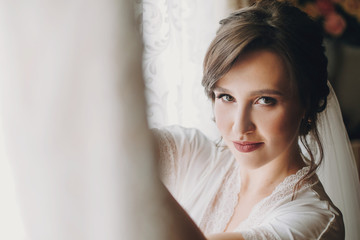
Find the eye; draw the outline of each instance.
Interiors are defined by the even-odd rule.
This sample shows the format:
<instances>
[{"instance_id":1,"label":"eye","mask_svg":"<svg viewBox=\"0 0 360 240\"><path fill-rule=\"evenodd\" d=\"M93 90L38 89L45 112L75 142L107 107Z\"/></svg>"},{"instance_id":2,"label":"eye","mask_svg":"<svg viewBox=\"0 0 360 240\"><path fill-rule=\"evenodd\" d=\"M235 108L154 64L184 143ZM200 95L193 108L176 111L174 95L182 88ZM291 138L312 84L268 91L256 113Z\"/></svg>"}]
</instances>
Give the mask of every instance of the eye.
<instances>
[{"instance_id":1,"label":"eye","mask_svg":"<svg viewBox=\"0 0 360 240\"><path fill-rule=\"evenodd\" d=\"M220 99L225 102L234 102L235 98L228 94L220 94L215 97L219 99Z\"/></svg>"},{"instance_id":2,"label":"eye","mask_svg":"<svg viewBox=\"0 0 360 240\"><path fill-rule=\"evenodd\" d=\"M264 97L259 97L256 101L255 103L258 104L268 106L275 105L277 101L275 101L277 100L271 97L266 97L262 96Z\"/></svg>"}]
</instances>

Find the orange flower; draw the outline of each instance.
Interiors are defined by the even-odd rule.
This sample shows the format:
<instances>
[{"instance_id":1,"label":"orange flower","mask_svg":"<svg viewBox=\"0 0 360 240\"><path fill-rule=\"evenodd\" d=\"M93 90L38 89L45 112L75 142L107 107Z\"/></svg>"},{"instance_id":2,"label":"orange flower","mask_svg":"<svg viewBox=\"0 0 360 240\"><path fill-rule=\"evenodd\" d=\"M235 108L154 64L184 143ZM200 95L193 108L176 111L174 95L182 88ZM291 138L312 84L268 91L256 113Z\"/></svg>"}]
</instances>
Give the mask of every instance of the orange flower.
<instances>
[{"instance_id":1,"label":"orange flower","mask_svg":"<svg viewBox=\"0 0 360 240\"><path fill-rule=\"evenodd\" d=\"M344 31L346 27L346 23L342 16L341 16L335 12L331 12L325 16L324 27L325 31L329 34L335 37L339 37Z\"/></svg>"}]
</instances>

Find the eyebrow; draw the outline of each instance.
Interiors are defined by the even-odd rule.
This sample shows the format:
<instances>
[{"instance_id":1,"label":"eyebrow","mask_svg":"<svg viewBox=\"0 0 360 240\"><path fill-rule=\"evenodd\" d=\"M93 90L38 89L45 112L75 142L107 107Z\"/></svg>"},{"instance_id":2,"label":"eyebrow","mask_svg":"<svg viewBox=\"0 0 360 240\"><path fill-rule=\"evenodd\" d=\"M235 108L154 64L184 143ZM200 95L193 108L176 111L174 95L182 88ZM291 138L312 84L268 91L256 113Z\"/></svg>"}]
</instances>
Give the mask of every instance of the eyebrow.
<instances>
[{"instance_id":1,"label":"eyebrow","mask_svg":"<svg viewBox=\"0 0 360 240\"><path fill-rule=\"evenodd\" d=\"M271 95L277 95L281 96L285 95L281 92L277 90L273 89L259 89L261 90L252 91L250 94L250 96L258 95L262 95L266 94ZM214 90L215 91L226 93L231 93L231 91L225 88L220 87L215 85Z\"/></svg>"},{"instance_id":2,"label":"eyebrow","mask_svg":"<svg viewBox=\"0 0 360 240\"><path fill-rule=\"evenodd\" d=\"M230 93L232 92L227 89L217 86L215 86L213 90L214 91L216 91L226 93Z\"/></svg>"}]
</instances>

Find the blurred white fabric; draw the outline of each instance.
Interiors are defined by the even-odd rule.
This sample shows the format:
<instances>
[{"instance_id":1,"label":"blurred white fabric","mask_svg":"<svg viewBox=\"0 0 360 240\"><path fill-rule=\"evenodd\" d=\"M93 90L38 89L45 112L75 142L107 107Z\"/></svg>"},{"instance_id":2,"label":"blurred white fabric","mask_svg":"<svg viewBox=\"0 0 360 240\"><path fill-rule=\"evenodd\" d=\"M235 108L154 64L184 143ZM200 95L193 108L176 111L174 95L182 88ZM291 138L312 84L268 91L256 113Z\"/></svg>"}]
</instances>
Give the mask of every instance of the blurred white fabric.
<instances>
[{"instance_id":1,"label":"blurred white fabric","mask_svg":"<svg viewBox=\"0 0 360 240\"><path fill-rule=\"evenodd\" d=\"M0 114L0 194L1 198L0 205L0 239L23 240L25 239L25 231L21 217L19 206L19 202L17 197L13 175L13 172L10 165L5 151L3 130L2 127L2 117Z\"/></svg>"},{"instance_id":2,"label":"blurred white fabric","mask_svg":"<svg viewBox=\"0 0 360 240\"><path fill-rule=\"evenodd\" d=\"M132 1L128 0L75 0L69 1L9 0L0 2L0 81L1 121L3 129L0 133L0 141L1 194L6 196L1 198L0 239L21 239L40 240L145 239L161 240L161 227L148 229L149 216L156 223L153 212L159 211L161 201L156 201L155 173L153 165L154 158L150 143L150 136L146 121L145 101L141 67L141 46L134 19ZM147 206L142 194L154 198L154 203Z\"/></svg>"}]
</instances>

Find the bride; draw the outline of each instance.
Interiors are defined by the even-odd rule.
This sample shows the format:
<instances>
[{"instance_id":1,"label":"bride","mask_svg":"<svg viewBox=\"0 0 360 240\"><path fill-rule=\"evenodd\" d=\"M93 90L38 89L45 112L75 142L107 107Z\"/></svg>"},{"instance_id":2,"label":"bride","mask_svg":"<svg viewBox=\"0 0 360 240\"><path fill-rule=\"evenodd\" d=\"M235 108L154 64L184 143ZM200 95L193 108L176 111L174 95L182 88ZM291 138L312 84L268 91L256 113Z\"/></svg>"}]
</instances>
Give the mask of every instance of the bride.
<instances>
[{"instance_id":1,"label":"bride","mask_svg":"<svg viewBox=\"0 0 360 240\"><path fill-rule=\"evenodd\" d=\"M172 126L161 129L154 130L159 145L160 159L159 163L162 180L175 198L191 217L195 224L188 220L187 230L191 239L234 239L344 239L345 230L342 212L334 204L326 192L317 174L323 160L326 165L327 156L332 153L324 151L323 145L329 145L329 141L319 134L319 124L329 124L323 119L328 110L328 99L334 100L327 82L327 62L322 44L323 38L321 30L306 14L288 4L274 1L261 1L250 7L239 10L223 20L215 38L208 49L204 62L204 74L202 83L208 96L212 100L215 121L222 138L218 145L208 139L198 130ZM174 213L182 212L174 209Z\"/></svg>"}]
</instances>

